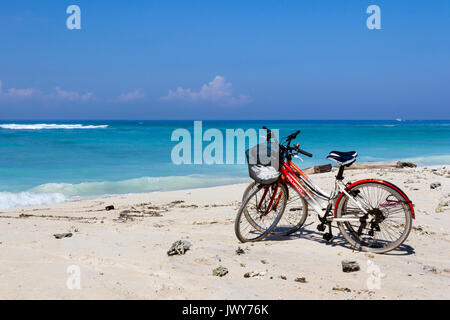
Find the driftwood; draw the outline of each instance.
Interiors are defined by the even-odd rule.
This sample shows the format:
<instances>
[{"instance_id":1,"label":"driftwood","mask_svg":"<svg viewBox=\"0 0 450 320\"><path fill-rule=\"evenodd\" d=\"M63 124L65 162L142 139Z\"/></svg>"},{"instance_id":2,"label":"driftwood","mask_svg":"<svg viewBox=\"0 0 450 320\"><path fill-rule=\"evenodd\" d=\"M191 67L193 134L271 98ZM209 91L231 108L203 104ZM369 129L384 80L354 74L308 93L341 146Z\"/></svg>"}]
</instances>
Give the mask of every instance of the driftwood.
<instances>
[{"instance_id":1,"label":"driftwood","mask_svg":"<svg viewBox=\"0 0 450 320\"><path fill-rule=\"evenodd\" d=\"M314 169L314 173L321 173L330 172L332 168L332 165L330 164L326 164L324 165L314 166L313 169Z\"/></svg>"},{"instance_id":2,"label":"driftwood","mask_svg":"<svg viewBox=\"0 0 450 320\"><path fill-rule=\"evenodd\" d=\"M403 168L408 167L412 168L418 166L413 163L409 162L393 161L383 161L381 162L366 162L356 163L346 168L346 170L359 169L373 169L394 168ZM321 166L316 166L303 170L307 174L313 174L318 173L327 172L331 171L331 165L319 165Z\"/></svg>"}]
</instances>

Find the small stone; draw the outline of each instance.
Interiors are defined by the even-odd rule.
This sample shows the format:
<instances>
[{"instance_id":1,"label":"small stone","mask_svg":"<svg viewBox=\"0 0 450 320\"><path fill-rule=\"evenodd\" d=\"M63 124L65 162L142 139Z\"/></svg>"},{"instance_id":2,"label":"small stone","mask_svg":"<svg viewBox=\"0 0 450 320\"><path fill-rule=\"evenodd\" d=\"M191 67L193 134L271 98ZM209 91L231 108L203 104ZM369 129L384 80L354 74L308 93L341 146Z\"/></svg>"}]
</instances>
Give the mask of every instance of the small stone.
<instances>
[{"instance_id":1,"label":"small stone","mask_svg":"<svg viewBox=\"0 0 450 320\"><path fill-rule=\"evenodd\" d=\"M215 276L221 277L225 276L228 272L228 269L226 267L220 266L216 268L215 268L212 273Z\"/></svg>"},{"instance_id":2,"label":"small stone","mask_svg":"<svg viewBox=\"0 0 450 320\"><path fill-rule=\"evenodd\" d=\"M107 211L114 210L115 209L114 205L108 205L110 206L106 206L105 209Z\"/></svg>"},{"instance_id":3,"label":"small stone","mask_svg":"<svg viewBox=\"0 0 450 320\"><path fill-rule=\"evenodd\" d=\"M67 237L72 237L72 233L64 233L60 234L54 234L53 236L57 239L61 239Z\"/></svg>"},{"instance_id":4,"label":"small stone","mask_svg":"<svg viewBox=\"0 0 450 320\"><path fill-rule=\"evenodd\" d=\"M237 254L235 255L240 255L245 254L244 248L243 250L241 247L238 247L235 252Z\"/></svg>"},{"instance_id":5,"label":"small stone","mask_svg":"<svg viewBox=\"0 0 450 320\"><path fill-rule=\"evenodd\" d=\"M249 277L259 278L259 279L263 277L268 273L266 272L258 272L250 271L252 272L248 272L244 274L244 278L251 278Z\"/></svg>"},{"instance_id":6,"label":"small stone","mask_svg":"<svg viewBox=\"0 0 450 320\"><path fill-rule=\"evenodd\" d=\"M282 275L279 277L283 280L287 280L287 277L283 275Z\"/></svg>"},{"instance_id":7,"label":"small stone","mask_svg":"<svg viewBox=\"0 0 450 320\"><path fill-rule=\"evenodd\" d=\"M267 264L269 263L265 260L264 260L259 261L263 264Z\"/></svg>"},{"instance_id":8,"label":"small stone","mask_svg":"<svg viewBox=\"0 0 450 320\"><path fill-rule=\"evenodd\" d=\"M188 241L184 240L179 240L175 242L174 242L171 247L167 253L169 256L176 255L181 255L185 254L186 251L190 249L191 245L192 244Z\"/></svg>"},{"instance_id":9,"label":"small stone","mask_svg":"<svg viewBox=\"0 0 450 320\"><path fill-rule=\"evenodd\" d=\"M68 231L70 233L72 233L79 232L79 231L75 226L71 226Z\"/></svg>"},{"instance_id":10,"label":"small stone","mask_svg":"<svg viewBox=\"0 0 450 320\"><path fill-rule=\"evenodd\" d=\"M438 206L445 207L450 205L450 201L442 201L438 204L440 205Z\"/></svg>"},{"instance_id":11,"label":"small stone","mask_svg":"<svg viewBox=\"0 0 450 320\"><path fill-rule=\"evenodd\" d=\"M347 292L351 292L351 289L347 288L344 288L336 286L335 288L334 286L332 290L337 291Z\"/></svg>"},{"instance_id":12,"label":"small stone","mask_svg":"<svg viewBox=\"0 0 450 320\"><path fill-rule=\"evenodd\" d=\"M424 265L423 268L423 270L436 274L438 273L438 272L436 268L436 267L428 265Z\"/></svg>"},{"instance_id":13,"label":"small stone","mask_svg":"<svg viewBox=\"0 0 450 320\"><path fill-rule=\"evenodd\" d=\"M305 277L299 277L294 280L295 282L306 283L307 282Z\"/></svg>"},{"instance_id":14,"label":"small stone","mask_svg":"<svg viewBox=\"0 0 450 320\"><path fill-rule=\"evenodd\" d=\"M351 272L355 272L360 270L360 268L359 264L355 261L344 260L340 263L342 263L342 271L347 273Z\"/></svg>"},{"instance_id":15,"label":"small stone","mask_svg":"<svg viewBox=\"0 0 450 320\"><path fill-rule=\"evenodd\" d=\"M430 184L430 188L432 189L435 189L441 186L441 183L439 182L434 182Z\"/></svg>"}]
</instances>

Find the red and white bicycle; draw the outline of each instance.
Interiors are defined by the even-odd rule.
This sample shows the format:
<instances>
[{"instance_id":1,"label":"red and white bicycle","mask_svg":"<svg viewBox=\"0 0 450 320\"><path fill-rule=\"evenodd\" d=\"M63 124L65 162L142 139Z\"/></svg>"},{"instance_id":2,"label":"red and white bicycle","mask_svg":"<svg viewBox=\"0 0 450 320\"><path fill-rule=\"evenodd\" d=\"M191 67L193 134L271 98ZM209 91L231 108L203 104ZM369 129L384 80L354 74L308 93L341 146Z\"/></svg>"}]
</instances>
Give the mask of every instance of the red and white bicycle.
<instances>
[{"instance_id":1,"label":"red and white bicycle","mask_svg":"<svg viewBox=\"0 0 450 320\"><path fill-rule=\"evenodd\" d=\"M328 241L333 238L331 224L335 221L341 233L351 246L359 250L377 253L383 253L393 250L402 244L409 235L414 217L413 204L402 190L389 182L377 179L368 179L357 181L353 183L344 183L344 170L356 161L357 153L353 151L349 152L331 151L327 158L336 161L338 165L338 171L333 189L330 194L323 191L301 170L292 162L292 158L301 154L312 157L310 153L300 149L298 143L291 147L291 143L301 131L297 131L285 138L283 143L279 144L279 158L278 174L270 179L262 180L254 177L255 181L246 190L235 223L235 229L236 235L241 242L261 240L270 234L287 235L297 231L306 221L309 206L318 214L319 224L316 229L324 232L328 226L328 232L324 233L323 238ZM267 132L268 142L275 137L269 129L263 127Z\"/></svg>"}]
</instances>

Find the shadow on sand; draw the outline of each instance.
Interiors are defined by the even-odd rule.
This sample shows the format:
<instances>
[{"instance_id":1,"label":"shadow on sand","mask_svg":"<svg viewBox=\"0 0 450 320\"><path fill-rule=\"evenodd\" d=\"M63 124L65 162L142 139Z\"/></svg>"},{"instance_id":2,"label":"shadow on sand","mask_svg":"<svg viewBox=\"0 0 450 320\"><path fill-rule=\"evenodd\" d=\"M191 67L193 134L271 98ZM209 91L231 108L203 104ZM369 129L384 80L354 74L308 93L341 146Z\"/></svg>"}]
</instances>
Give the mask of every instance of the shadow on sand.
<instances>
[{"instance_id":1,"label":"shadow on sand","mask_svg":"<svg viewBox=\"0 0 450 320\"><path fill-rule=\"evenodd\" d=\"M341 234L336 226L332 226L333 234L334 235L333 239L329 242L323 239L323 233L317 231L306 229L308 227L315 227L315 222L310 223L305 225L298 231L288 236L280 236L270 235L262 241L286 241L300 239L300 238L309 240L324 244L332 247L339 246L355 251L359 251L352 247ZM403 244L394 250L387 253L384 253L385 255L400 256L415 254L415 250L410 245Z\"/></svg>"}]
</instances>

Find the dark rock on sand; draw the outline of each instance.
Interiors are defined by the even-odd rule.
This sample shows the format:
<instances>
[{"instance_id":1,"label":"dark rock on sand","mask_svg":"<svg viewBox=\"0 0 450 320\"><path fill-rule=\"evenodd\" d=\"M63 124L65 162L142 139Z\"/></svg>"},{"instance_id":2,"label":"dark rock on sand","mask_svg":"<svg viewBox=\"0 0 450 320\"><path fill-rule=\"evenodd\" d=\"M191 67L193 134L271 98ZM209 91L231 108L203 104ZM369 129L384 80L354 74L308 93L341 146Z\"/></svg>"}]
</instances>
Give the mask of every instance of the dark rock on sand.
<instances>
[{"instance_id":1,"label":"dark rock on sand","mask_svg":"<svg viewBox=\"0 0 450 320\"><path fill-rule=\"evenodd\" d=\"M338 286L335 287L334 286L332 290L337 291L347 292L351 292L351 289L347 288L343 288Z\"/></svg>"},{"instance_id":2,"label":"dark rock on sand","mask_svg":"<svg viewBox=\"0 0 450 320\"><path fill-rule=\"evenodd\" d=\"M359 264L355 261L344 260L340 263L342 263L342 271L347 273L352 272L359 271L360 269L360 268Z\"/></svg>"},{"instance_id":3,"label":"dark rock on sand","mask_svg":"<svg viewBox=\"0 0 450 320\"><path fill-rule=\"evenodd\" d=\"M106 206L105 209L107 211L114 210L115 209L114 205L108 205L110 206Z\"/></svg>"},{"instance_id":4,"label":"dark rock on sand","mask_svg":"<svg viewBox=\"0 0 450 320\"><path fill-rule=\"evenodd\" d=\"M215 268L212 273L215 276L221 277L225 276L228 272L228 269L226 267L220 266L216 268Z\"/></svg>"},{"instance_id":5,"label":"dark rock on sand","mask_svg":"<svg viewBox=\"0 0 450 320\"><path fill-rule=\"evenodd\" d=\"M412 168L418 167L417 166L417 165L411 162L400 162L400 166L403 168L407 167Z\"/></svg>"},{"instance_id":6,"label":"dark rock on sand","mask_svg":"<svg viewBox=\"0 0 450 320\"><path fill-rule=\"evenodd\" d=\"M441 183L439 182L434 182L430 184L430 188L432 189L435 189L441 186Z\"/></svg>"},{"instance_id":7,"label":"dark rock on sand","mask_svg":"<svg viewBox=\"0 0 450 320\"><path fill-rule=\"evenodd\" d=\"M305 277L299 277L294 280L295 282L306 283L307 282Z\"/></svg>"},{"instance_id":8,"label":"dark rock on sand","mask_svg":"<svg viewBox=\"0 0 450 320\"><path fill-rule=\"evenodd\" d=\"M64 233L60 234L54 234L53 236L57 239L61 239L67 237L72 237L72 233Z\"/></svg>"},{"instance_id":9,"label":"dark rock on sand","mask_svg":"<svg viewBox=\"0 0 450 320\"><path fill-rule=\"evenodd\" d=\"M188 241L184 240L179 240L175 242L174 242L171 247L167 253L169 256L176 255L181 255L185 254L186 251L190 249L191 245L192 244Z\"/></svg>"}]
</instances>

